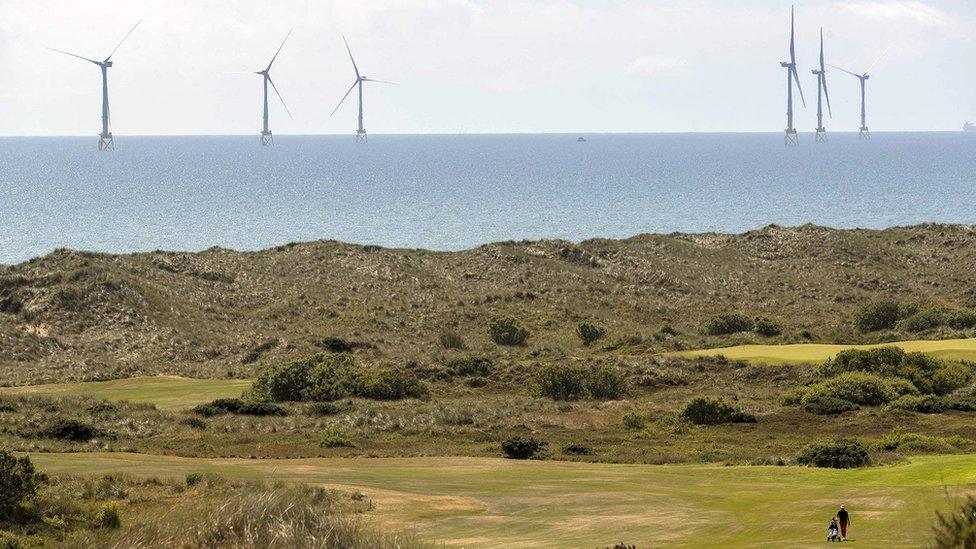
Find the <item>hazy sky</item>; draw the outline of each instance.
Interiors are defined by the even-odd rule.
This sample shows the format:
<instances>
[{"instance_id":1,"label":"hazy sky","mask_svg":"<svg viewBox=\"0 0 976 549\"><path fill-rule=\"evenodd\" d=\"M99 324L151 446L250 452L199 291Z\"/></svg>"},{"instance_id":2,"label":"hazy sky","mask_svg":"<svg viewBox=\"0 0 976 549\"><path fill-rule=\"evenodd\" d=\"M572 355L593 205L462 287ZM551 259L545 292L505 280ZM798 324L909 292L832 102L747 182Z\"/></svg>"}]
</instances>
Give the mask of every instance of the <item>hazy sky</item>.
<instances>
[{"instance_id":1,"label":"hazy sky","mask_svg":"<svg viewBox=\"0 0 976 549\"><path fill-rule=\"evenodd\" d=\"M109 78L115 134L256 134L260 128L260 76L220 74L225 71L259 70L267 64L288 29L295 30L271 73L295 117L292 121L277 102L271 105L274 133L331 134L355 131L355 102L348 102L331 120L329 114L354 78L340 35L347 35L363 74L402 83L398 86L371 85L366 88L366 128L374 133L490 132L679 131L778 131L784 126L785 77L778 63L786 58L789 3L764 0L665 1L563 0L516 1L443 0L178 1L0 0L0 59L3 83L0 93L0 135L95 135L99 129L100 75L96 66L46 50L49 46L103 59L137 19L145 20L115 57ZM797 2L798 55L808 108L797 113L800 130L814 128L815 79L810 72L816 57L818 27L825 26L828 62L862 71L890 45L891 49L869 81L869 124L873 130L958 129L967 118L976 119L976 2L959 0L809 0ZM857 79L834 70L828 75L835 113L828 129L857 129Z\"/></svg>"}]
</instances>

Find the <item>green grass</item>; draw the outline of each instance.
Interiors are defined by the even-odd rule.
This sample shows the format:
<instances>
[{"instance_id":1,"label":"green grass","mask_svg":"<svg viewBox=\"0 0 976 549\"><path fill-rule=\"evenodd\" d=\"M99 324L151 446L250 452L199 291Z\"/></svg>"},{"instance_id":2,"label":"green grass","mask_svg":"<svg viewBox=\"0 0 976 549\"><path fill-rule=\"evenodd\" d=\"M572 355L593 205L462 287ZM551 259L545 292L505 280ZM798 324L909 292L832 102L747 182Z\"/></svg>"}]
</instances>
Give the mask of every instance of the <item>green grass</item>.
<instances>
[{"instance_id":1,"label":"green grass","mask_svg":"<svg viewBox=\"0 0 976 549\"><path fill-rule=\"evenodd\" d=\"M151 403L163 410L178 410L190 408L198 404L220 398L240 396L241 392L251 384L250 380L228 379L194 379L172 376L157 376L153 377L139 377L97 382L51 384L0 388L0 394L37 394L83 396L115 401L127 401L137 403Z\"/></svg>"},{"instance_id":2,"label":"green grass","mask_svg":"<svg viewBox=\"0 0 976 549\"><path fill-rule=\"evenodd\" d=\"M917 457L907 464L847 471L784 467L755 467L622 465L474 458L335 459L324 458L284 460L204 459L117 453L32 454L41 469L50 473L93 474L120 472L143 477L181 477L192 472L216 473L236 479L292 480L362 491L377 504L371 514L383 527L414 529L423 538L455 546L476 547L552 546L601 547L621 541L642 546L731 546L800 547L822 545L827 522L840 503L846 503L854 518L851 538L860 547L918 547L927 541L936 510L948 509L958 495L976 491L976 455Z\"/></svg>"},{"instance_id":3,"label":"green grass","mask_svg":"<svg viewBox=\"0 0 976 549\"><path fill-rule=\"evenodd\" d=\"M722 355L730 359L772 363L797 362L819 362L827 359L846 349L868 349L886 346L898 346L909 352L920 352L948 359L976 361L976 338L969 339L925 340L906 341L868 345L801 344L779 345L745 345L671 353L672 355L689 357Z\"/></svg>"}]
</instances>

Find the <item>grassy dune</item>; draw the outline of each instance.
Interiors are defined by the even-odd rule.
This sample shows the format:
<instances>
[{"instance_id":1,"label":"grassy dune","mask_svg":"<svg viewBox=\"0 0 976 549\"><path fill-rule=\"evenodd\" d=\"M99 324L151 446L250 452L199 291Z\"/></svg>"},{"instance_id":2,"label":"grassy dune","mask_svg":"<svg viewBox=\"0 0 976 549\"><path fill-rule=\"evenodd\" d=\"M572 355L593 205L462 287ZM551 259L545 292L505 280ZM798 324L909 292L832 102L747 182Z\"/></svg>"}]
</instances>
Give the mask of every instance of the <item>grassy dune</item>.
<instances>
[{"instance_id":1,"label":"grassy dune","mask_svg":"<svg viewBox=\"0 0 976 549\"><path fill-rule=\"evenodd\" d=\"M383 527L415 529L420 537L454 546L479 547L602 546L620 541L646 545L803 547L823 544L826 521L842 501L853 511L853 538L859 547L916 547L926 542L936 509L947 509L957 495L976 491L976 455L917 457L907 464L850 471L823 470L791 467L757 467L616 465L563 462L528 462L475 458L343 459L250 460L244 459L201 459L116 453L35 454L31 456L43 471L76 474L119 472L145 477L179 477L192 472L209 472L242 479L293 480L363 491L377 504L372 514Z\"/></svg>"},{"instance_id":2,"label":"grassy dune","mask_svg":"<svg viewBox=\"0 0 976 549\"><path fill-rule=\"evenodd\" d=\"M886 346L898 346L909 352L921 352L948 359L967 360L976 361L976 338L968 339L926 340L905 341L871 345L796 344L786 345L746 345L681 352L671 354L677 356L713 356L722 355L730 359L772 363L795 362L817 362L825 360L846 349L868 349Z\"/></svg>"},{"instance_id":3,"label":"grassy dune","mask_svg":"<svg viewBox=\"0 0 976 549\"><path fill-rule=\"evenodd\" d=\"M217 398L236 397L250 384L250 380L226 379L193 379L174 376L148 376L97 382L51 384L0 388L0 394L35 394L85 396L115 401L127 401L137 403L151 403L163 410L177 410L186 409Z\"/></svg>"}]
</instances>

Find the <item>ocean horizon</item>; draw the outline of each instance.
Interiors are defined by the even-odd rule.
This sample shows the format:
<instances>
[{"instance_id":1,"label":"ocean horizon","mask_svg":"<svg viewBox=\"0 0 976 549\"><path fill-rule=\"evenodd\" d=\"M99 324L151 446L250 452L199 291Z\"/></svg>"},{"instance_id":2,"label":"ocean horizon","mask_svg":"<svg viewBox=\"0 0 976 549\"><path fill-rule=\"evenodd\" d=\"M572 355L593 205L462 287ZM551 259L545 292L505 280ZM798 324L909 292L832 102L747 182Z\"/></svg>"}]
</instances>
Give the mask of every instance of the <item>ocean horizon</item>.
<instances>
[{"instance_id":1,"label":"ocean horizon","mask_svg":"<svg viewBox=\"0 0 976 549\"><path fill-rule=\"evenodd\" d=\"M970 224L976 222L976 210L967 199L976 187L976 135L959 132L877 132L870 141L857 140L857 133L833 132L825 145L814 145L812 132L801 134L801 147L786 149L779 133L576 133L540 134L375 134L366 145L357 145L351 135L276 136L276 147L260 148L257 136L116 136L117 151L98 153L95 137L0 137L0 263L16 263L63 248L119 253L156 250L195 251L217 246L241 250L262 249L291 242L326 239L394 247L457 251L493 241L552 238L579 241L596 237L623 238L642 233L701 232L739 233L771 224L792 226L810 223L838 228L883 228L929 222Z\"/></svg>"}]
</instances>

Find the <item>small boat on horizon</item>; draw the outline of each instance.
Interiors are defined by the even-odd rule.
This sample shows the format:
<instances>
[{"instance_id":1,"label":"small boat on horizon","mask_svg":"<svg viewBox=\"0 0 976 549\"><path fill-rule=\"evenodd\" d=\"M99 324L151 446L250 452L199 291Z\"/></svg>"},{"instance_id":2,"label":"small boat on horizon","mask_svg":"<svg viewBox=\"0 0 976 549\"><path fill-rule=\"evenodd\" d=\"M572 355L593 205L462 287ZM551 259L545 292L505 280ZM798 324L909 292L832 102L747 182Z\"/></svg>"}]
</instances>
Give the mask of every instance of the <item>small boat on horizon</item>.
<instances>
[{"instance_id":1,"label":"small boat on horizon","mask_svg":"<svg viewBox=\"0 0 976 549\"><path fill-rule=\"evenodd\" d=\"M587 142L586 138L582 136L580 136L579 138L578 136L577 142Z\"/></svg>"}]
</instances>

